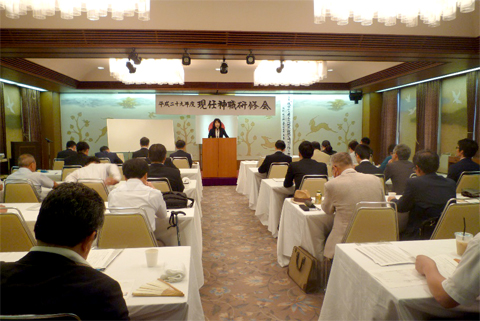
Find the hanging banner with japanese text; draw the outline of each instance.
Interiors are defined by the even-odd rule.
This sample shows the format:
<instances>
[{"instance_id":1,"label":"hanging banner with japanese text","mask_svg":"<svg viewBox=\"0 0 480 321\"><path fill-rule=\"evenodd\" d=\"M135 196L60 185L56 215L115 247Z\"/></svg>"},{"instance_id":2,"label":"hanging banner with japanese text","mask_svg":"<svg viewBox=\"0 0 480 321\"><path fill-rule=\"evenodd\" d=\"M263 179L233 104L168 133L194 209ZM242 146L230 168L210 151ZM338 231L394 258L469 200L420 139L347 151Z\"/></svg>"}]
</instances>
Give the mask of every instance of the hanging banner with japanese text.
<instances>
[{"instance_id":1,"label":"hanging banner with japanese text","mask_svg":"<svg viewBox=\"0 0 480 321\"><path fill-rule=\"evenodd\" d=\"M271 115L275 115L275 96L232 96L210 95L156 95L156 114L183 115Z\"/></svg>"}]
</instances>

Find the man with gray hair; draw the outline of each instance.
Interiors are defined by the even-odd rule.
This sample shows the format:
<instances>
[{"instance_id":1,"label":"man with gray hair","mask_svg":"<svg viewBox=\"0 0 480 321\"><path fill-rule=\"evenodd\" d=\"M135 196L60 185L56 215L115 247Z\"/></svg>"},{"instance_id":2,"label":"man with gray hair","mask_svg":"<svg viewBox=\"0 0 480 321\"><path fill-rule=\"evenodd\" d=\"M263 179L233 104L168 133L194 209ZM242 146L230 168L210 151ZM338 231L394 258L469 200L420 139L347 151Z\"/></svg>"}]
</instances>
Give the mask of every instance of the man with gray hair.
<instances>
[{"instance_id":1,"label":"man with gray hair","mask_svg":"<svg viewBox=\"0 0 480 321\"><path fill-rule=\"evenodd\" d=\"M34 157L30 154L22 154L18 159L19 170L12 174L7 177L7 182L9 182L28 179L32 182L41 200L43 200L51 189L59 185L48 177L36 171L36 162ZM42 187L47 188L47 190L42 191Z\"/></svg>"},{"instance_id":2,"label":"man with gray hair","mask_svg":"<svg viewBox=\"0 0 480 321\"><path fill-rule=\"evenodd\" d=\"M392 191L400 195L405 191L406 183L411 174L414 173L414 167L413 163L408 160L411 154L411 149L405 144L398 144L394 149L392 154L392 158L387 165L384 173L385 177L385 180L391 179L392 183Z\"/></svg>"},{"instance_id":3,"label":"man with gray hair","mask_svg":"<svg viewBox=\"0 0 480 321\"><path fill-rule=\"evenodd\" d=\"M327 239L325 247L324 256L331 259L334 255L335 245L341 242L348 226L355 213L355 207L357 203L362 201L377 202L385 201L384 194L381 182L379 178L373 175L356 172L351 158L348 153L342 152L331 155L332 170L334 178L325 184L325 197L322 203L322 208L327 215L334 215L334 221L332 230Z\"/></svg>"}]
</instances>

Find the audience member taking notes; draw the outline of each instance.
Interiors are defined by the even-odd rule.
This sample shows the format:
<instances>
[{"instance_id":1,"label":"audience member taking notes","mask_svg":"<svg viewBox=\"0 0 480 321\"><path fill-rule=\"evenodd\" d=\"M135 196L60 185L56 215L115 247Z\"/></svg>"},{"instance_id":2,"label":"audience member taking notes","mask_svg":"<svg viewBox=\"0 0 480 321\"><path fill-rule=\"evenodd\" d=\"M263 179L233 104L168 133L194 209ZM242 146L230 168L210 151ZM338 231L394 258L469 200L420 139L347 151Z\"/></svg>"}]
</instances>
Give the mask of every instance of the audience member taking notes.
<instances>
[{"instance_id":1,"label":"audience member taking notes","mask_svg":"<svg viewBox=\"0 0 480 321\"><path fill-rule=\"evenodd\" d=\"M100 160L96 157L88 157L84 167L76 170L70 174L66 177L65 182L76 182L80 179L100 179L104 181L105 185L114 185L118 183L121 179L121 175L117 165L108 163L100 163Z\"/></svg>"},{"instance_id":2,"label":"audience member taking notes","mask_svg":"<svg viewBox=\"0 0 480 321\"><path fill-rule=\"evenodd\" d=\"M95 191L81 184L73 183L64 183L49 193L43 202L35 226L35 235L38 245L33 247L28 254L17 262L10 263L0 262L1 292L0 302L2 315L72 313L76 314L81 320L129 320L129 315L121 289L117 281L91 267L86 260L98 231L103 226L105 206L104 202Z\"/></svg>"},{"instance_id":3,"label":"audience member taking notes","mask_svg":"<svg viewBox=\"0 0 480 321\"><path fill-rule=\"evenodd\" d=\"M166 205L162 195L162 192L154 188L152 184L147 181L147 175L149 167L146 161L142 159L130 159L123 164L123 174L127 180L125 184L111 191L108 196L108 201L109 207L132 207L136 208L143 207L147 214L147 219L153 231L156 231L156 217L162 225L168 225L168 217Z\"/></svg>"},{"instance_id":4,"label":"audience member taking notes","mask_svg":"<svg viewBox=\"0 0 480 321\"><path fill-rule=\"evenodd\" d=\"M286 162L290 164L292 161L292 157L285 154L284 153L286 146L284 141L282 140L277 140L275 144L275 153L266 156L262 164L258 169L258 173L263 174L267 174L269 170L272 163L277 162Z\"/></svg>"},{"instance_id":5,"label":"audience member taking notes","mask_svg":"<svg viewBox=\"0 0 480 321\"><path fill-rule=\"evenodd\" d=\"M355 149L355 154L358 164L355 168L356 171L360 173L369 174L381 174L384 172L383 171L372 164L369 159L370 159L370 148L367 146L362 144L358 144Z\"/></svg>"},{"instance_id":6,"label":"audience member taking notes","mask_svg":"<svg viewBox=\"0 0 480 321\"><path fill-rule=\"evenodd\" d=\"M100 152L95 153L95 157L102 158L107 158L109 159L111 163L120 164L124 163L123 162L118 156L116 153L110 152L110 150L108 146L103 146L100 148Z\"/></svg>"},{"instance_id":7,"label":"audience member taking notes","mask_svg":"<svg viewBox=\"0 0 480 321\"><path fill-rule=\"evenodd\" d=\"M28 179L32 182L37 192L41 199L43 199L49 191L49 190L42 192L42 187L49 189L53 188L58 186L57 182L55 182L48 177L43 174L36 171L36 163L35 159L32 155L28 154L22 154L18 159L19 170L15 172L7 177L7 182L14 182L20 180L24 180Z\"/></svg>"},{"instance_id":8,"label":"audience member taking notes","mask_svg":"<svg viewBox=\"0 0 480 321\"><path fill-rule=\"evenodd\" d=\"M176 144L175 142L176 148L177 150L174 152L170 154L170 158L179 157L186 157L188 160L190 168L192 167L192 158L191 154L186 152L186 145L185 141L181 140L177 140Z\"/></svg>"},{"instance_id":9,"label":"audience member taking notes","mask_svg":"<svg viewBox=\"0 0 480 321\"><path fill-rule=\"evenodd\" d=\"M316 161L311 159L313 152L313 147L311 142L307 141L303 141L299 146L299 154L300 160L297 162L292 162L289 166L285 177L284 184L285 188L291 187L295 182L295 191L299 188L304 175L313 174L328 175L327 165L324 163L320 163Z\"/></svg>"},{"instance_id":10,"label":"audience member taking notes","mask_svg":"<svg viewBox=\"0 0 480 321\"><path fill-rule=\"evenodd\" d=\"M321 206L324 211L327 215L334 215L334 220L333 227L326 241L325 247L324 256L331 259L334 255L335 245L341 242L344 236L346 230L355 213L355 207L357 203L363 201L376 202L380 202L384 201L383 187L378 177L368 174L359 173L353 168L353 164L350 155L347 153L343 152L332 155L331 160L334 179L328 181L325 185L325 196Z\"/></svg>"},{"instance_id":11,"label":"audience member taking notes","mask_svg":"<svg viewBox=\"0 0 480 321\"><path fill-rule=\"evenodd\" d=\"M445 308L453 308L459 305L470 306L476 307L477 319L480 312L480 305L478 298L480 295L480 232L469 242L466 252L463 255L455 271L450 277L446 278L439 273L436 263L429 257L422 255L417 256L416 261L416 269L420 274L425 275L429 289L436 300Z\"/></svg>"},{"instance_id":12,"label":"audience member taking notes","mask_svg":"<svg viewBox=\"0 0 480 321\"><path fill-rule=\"evenodd\" d=\"M398 144L394 149L392 154L392 158L387 165L384 173L385 177L385 180L391 179L392 183L392 191L397 194L402 195L405 189L407 180L409 179L411 174L414 173L414 166L412 162L408 161L411 154L410 148L405 144Z\"/></svg>"},{"instance_id":13,"label":"audience member taking notes","mask_svg":"<svg viewBox=\"0 0 480 321\"><path fill-rule=\"evenodd\" d=\"M85 166L85 163L88 157L90 146L85 142L79 142L77 145L77 153L64 159L64 165L76 165Z\"/></svg>"},{"instance_id":14,"label":"audience member taking notes","mask_svg":"<svg viewBox=\"0 0 480 321\"><path fill-rule=\"evenodd\" d=\"M458 141L457 151L456 155L460 160L456 163L449 166L447 177L452 179L457 183L462 172L467 171L480 171L480 165L474 162L471 158L477 153L478 149L478 143L470 139L463 139Z\"/></svg>"},{"instance_id":15,"label":"audience member taking notes","mask_svg":"<svg viewBox=\"0 0 480 321\"><path fill-rule=\"evenodd\" d=\"M160 144L153 144L149 149L149 158L151 162L148 172L148 178L156 178L163 177L168 178L171 187L173 191L183 192L184 186L181 176L180 169L168 167L164 165L166 158L166 149L164 145Z\"/></svg>"}]
</instances>

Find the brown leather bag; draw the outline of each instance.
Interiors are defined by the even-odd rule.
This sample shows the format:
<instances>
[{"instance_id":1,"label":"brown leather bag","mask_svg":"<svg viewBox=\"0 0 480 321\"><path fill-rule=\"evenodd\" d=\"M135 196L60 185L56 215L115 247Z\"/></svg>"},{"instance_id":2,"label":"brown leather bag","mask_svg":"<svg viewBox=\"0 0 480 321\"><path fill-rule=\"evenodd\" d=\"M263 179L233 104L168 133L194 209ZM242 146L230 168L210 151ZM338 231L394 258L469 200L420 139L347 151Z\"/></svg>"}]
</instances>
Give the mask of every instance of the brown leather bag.
<instances>
[{"instance_id":1,"label":"brown leather bag","mask_svg":"<svg viewBox=\"0 0 480 321\"><path fill-rule=\"evenodd\" d=\"M304 292L309 293L315 292L320 290L320 262L313 256L307 251L301 247L295 246L293 250L292 254L288 268L288 275Z\"/></svg>"}]
</instances>

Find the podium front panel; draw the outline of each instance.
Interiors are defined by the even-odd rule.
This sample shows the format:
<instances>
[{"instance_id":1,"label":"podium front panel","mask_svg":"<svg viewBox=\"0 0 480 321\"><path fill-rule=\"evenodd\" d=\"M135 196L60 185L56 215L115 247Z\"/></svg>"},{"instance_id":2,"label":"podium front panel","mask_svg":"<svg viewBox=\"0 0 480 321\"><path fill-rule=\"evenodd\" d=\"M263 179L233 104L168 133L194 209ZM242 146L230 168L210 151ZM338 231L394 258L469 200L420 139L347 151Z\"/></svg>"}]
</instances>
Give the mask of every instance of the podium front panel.
<instances>
[{"instance_id":1,"label":"podium front panel","mask_svg":"<svg viewBox=\"0 0 480 321\"><path fill-rule=\"evenodd\" d=\"M218 177L237 177L237 151L236 138L224 138L219 140L219 145L218 152L219 158Z\"/></svg>"},{"instance_id":2,"label":"podium front panel","mask_svg":"<svg viewBox=\"0 0 480 321\"><path fill-rule=\"evenodd\" d=\"M218 156L219 150L219 142L220 138L204 138L202 142L202 167L203 171L202 176L205 177L218 177L218 172L219 160Z\"/></svg>"}]
</instances>

